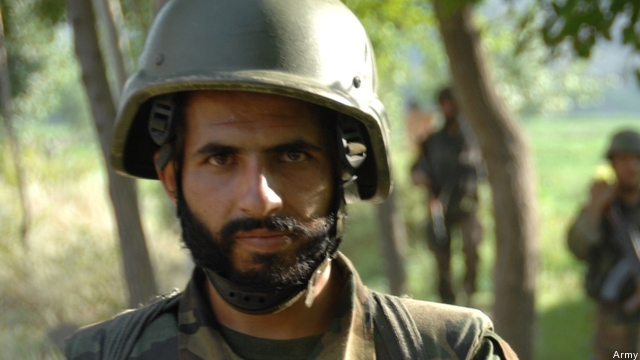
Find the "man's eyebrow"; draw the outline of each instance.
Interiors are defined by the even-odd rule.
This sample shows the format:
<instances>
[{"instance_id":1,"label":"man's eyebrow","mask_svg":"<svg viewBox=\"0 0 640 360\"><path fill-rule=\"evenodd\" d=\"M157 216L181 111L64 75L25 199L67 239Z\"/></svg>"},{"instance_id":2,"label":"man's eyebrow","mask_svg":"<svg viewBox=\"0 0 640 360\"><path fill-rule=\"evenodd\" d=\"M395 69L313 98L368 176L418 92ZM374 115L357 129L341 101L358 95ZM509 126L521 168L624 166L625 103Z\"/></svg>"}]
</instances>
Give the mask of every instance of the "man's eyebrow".
<instances>
[{"instance_id":1,"label":"man's eyebrow","mask_svg":"<svg viewBox=\"0 0 640 360\"><path fill-rule=\"evenodd\" d=\"M195 154L196 156L200 155L215 154L234 154L239 152L238 148L233 146L225 145L213 142L210 142L199 148Z\"/></svg>"},{"instance_id":2,"label":"man's eyebrow","mask_svg":"<svg viewBox=\"0 0 640 360\"><path fill-rule=\"evenodd\" d=\"M321 147L313 144L301 139L297 139L292 141L276 145L271 147L266 150L269 152L276 152L297 151L317 151L322 152L323 150Z\"/></svg>"},{"instance_id":3,"label":"man's eyebrow","mask_svg":"<svg viewBox=\"0 0 640 360\"><path fill-rule=\"evenodd\" d=\"M301 139L295 140L275 145L266 149L265 152L273 152L300 151L304 152L313 151L324 151L321 147ZM218 154L236 154L240 153L240 149L234 146L221 144L214 142L209 142L198 149L194 155L195 156Z\"/></svg>"}]
</instances>

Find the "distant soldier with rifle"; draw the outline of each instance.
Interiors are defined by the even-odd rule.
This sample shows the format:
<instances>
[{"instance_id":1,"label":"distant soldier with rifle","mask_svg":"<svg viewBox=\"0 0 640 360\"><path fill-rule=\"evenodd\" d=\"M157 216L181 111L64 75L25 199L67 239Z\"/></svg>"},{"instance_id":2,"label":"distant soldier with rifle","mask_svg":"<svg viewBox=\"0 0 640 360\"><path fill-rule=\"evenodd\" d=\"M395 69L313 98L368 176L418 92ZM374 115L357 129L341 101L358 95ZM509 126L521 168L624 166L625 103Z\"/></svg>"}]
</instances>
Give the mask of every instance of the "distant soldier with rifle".
<instances>
[{"instance_id":1,"label":"distant soldier with rifle","mask_svg":"<svg viewBox=\"0 0 640 360\"><path fill-rule=\"evenodd\" d=\"M458 227L461 232L466 265L463 287L467 296L466 303L470 305L471 296L476 291L476 272L479 261L477 247L482 238L482 228L477 215L478 201L477 191L479 178L484 169L484 164L473 134L467 123L461 117L452 89L444 88L439 92L437 100L445 120L443 128L426 139L421 145L421 155L411 170L414 184L427 187L428 193L428 205L430 217L427 226L427 238L429 247L434 253L438 268L438 291L443 302L453 304L456 300L452 285L450 265L451 255L451 231Z\"/></svg>"},{"instance_id":2,"label":"distant soldier with rifle","mask_svg":"<svg viewBox=\"0 0 640 360\"><path fill-rule=\"evenodd\" d=\"M638 340L640 325L640 135L637 131L625 130L615 134L606 153L616 177L616 184L611 184L604 180L597 180L591 185L589 202L579 215L569 230L568 239L569 248L578 258L587 262L588 266L586 281L586 293L598 302L597 321L593 359L611 359L615 352L638 352Z\"/></svg>"}]
</instances>

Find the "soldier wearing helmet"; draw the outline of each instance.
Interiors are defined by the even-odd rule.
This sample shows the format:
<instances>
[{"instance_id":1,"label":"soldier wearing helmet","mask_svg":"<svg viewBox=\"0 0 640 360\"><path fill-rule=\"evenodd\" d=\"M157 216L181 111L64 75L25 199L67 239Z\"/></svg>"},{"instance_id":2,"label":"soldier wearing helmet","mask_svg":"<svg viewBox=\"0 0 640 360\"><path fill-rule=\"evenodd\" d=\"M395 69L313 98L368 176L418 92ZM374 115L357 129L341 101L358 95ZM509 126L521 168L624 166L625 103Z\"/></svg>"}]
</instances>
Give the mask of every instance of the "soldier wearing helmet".
<instances>
[{"instance_id":1,"label":"soldier wearing helmet","mask_svg":"<svg viewBox=\"0 0 640 360\"><path fill-rule=\"evenodd\" d=\"M442 303L456 304L456 298L451 273L452 232L459 229L465 261L465 271L463 284L467 306L471 305L471 299L476 290L476 275L479 262L478 247L482 239L483 231L478 215L478 184L484 176L485 170L481 152L475 136L461 113L452 88L446 87L438 92L437 101L445 121L442 128L424 140L420 145L420 156L412 168L411 175L415 185L424 186L428 192L427 206L430 216L427 222L427 243L436 260L438 277L437 284Z\"/></svg>"},{"instance_id":2,"label":"soldier wearing helmet","mask_svg":"<svg viewBox=\"0 0 640 360\"><path fill-rule=\"evenodd\" d=\"M127 82L118 112L111 150L112 167L123 175L159 179L177 208L183 239L197 266L184 292L164 297L142 308L80 330L67 343L66 354L69 359L354 359L495 358L516 359L510 347L494 333L490 320L478 311L394 297L371 291L362 284L351 262L337 250L342 237L346 205L361 200L382 201L391 189L388 155L388 127L384 107L377 98L374 57L368 37L357 18L338 0L172 0L159 13L149 33L140 62L140 70Z\"/></svg>"},{"instance_id":3,"label":"soldier wearing helmet","mask_svg":"<svg viewBox=\"0 0 640 360\"><path fill-rule=\"evenodd\" d=\"M594 342L594 359L611 359L616 353L637 352L640 326L640 141L640 133L634 130L623 130L614 135L605 154L615 174L615 180L597 179L591 184L589 201L570 228L568 236L569 248L577 258L587 262L586 292L598 303L596 331Z\"/></svg>"}]
</instances>

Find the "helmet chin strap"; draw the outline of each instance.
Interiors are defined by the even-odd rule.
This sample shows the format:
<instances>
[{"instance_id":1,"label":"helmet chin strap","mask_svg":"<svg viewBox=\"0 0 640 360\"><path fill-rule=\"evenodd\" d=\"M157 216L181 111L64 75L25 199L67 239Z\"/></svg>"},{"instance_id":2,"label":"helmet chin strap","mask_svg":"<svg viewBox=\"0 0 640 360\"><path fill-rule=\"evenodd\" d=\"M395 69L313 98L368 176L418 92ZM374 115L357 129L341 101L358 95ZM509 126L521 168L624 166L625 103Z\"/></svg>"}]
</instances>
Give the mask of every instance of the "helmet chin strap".
<instances>
[{"instance_id":1,"label":"helmet chin strap","mask_svg":"<svg viewBox=\"0 0 640 360\"><path fill-rule=\"evenodd\" d=\"M256 315L273 314L281 311L299 300L306 292L305 303L306 307L311 307L315 298L315 288L319 279L327 268L331 263L332 256L327 255L325 259L313 273L307 284L301 283L294 284L286 287L257 291L247 286L242 286L235 284L224 278L210 269L204 268L204 272L211 283L218 293L225 301L229 305L241 312L252 315Z\"/></svg>"},{"instance_id":2,"label":"helmet chin strap","mask_svg":"<svg viewBox=\"0 0 640 360\"><path fill-rule=\"evenodd\" d=\"M296 302L302 295L306 287L302 284L297 284L283 288L278 288L261 291L256 291L248 287L240 286L229 281L211 270L205 268L204 270L209 280L220 296L230 305L237 310L252 315L261 315L265 314L276 313Z\"/></svg>"}]
</instances>

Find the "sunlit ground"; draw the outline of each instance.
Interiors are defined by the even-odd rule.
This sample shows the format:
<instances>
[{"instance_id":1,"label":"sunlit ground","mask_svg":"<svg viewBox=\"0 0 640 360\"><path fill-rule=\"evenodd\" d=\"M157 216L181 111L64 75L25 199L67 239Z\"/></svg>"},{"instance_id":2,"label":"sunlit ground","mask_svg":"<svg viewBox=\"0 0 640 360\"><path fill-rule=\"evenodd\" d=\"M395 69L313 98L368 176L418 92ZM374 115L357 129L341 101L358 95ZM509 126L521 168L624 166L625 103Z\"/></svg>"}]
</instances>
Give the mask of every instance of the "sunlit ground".
<instances>
[{"instance_id":1,"label":"sunlit ground","mask_svg":"<svg viewBox=\"0 0 640 360\"><path fill-rule=\"evenodd\" d=\"M90 131L80 131L52 125L26 130L22 138L30 208L32 215L27 244L21 244L18 234L21 217L8 143L2 139L0 157L0 227L3 235L0 239L0 335L1 357L9 359L38 359L58 357L47 333L65 324L86 324L109 318L124 308L126 303L121 265L102 170L103 163ZM541 119L522 122L532 147L537 168L540 254L537 294L537 359L584 359L588 357L592 304L583 296L582 283L584 266L572 258L564 242L567 226L585 199L587 186L601 160L609 135L617 128L638 124L635 119L593 120ZM179 232L170 207L156 182L142 180L139 184L145 231L160 290L165 294L175 287L182 288L187 280L190 265L179 243ZM406 169L411 159L401 154L396 154L396 190L406 219L409 249L407 259L409 293L415 298L437 300L434 283L434 263L424 241L421 222L425 215L422 205L425 194L407 184ZM358 267L365 282L374 289L386 290L380 254L377 249L375 211L371 205L352 206L343 249ZM486 236L481 248L482 260L478 293L473 300L473 305L490 313L492 300L492 268L494 249L489 191L485 184L482 189L482 217ZM454 259L454 270L458 280L462 275L463 259L458 254Z\"/></svg>"}]
</instances>

